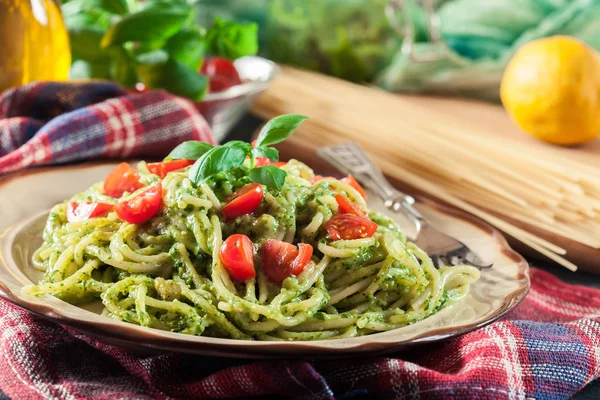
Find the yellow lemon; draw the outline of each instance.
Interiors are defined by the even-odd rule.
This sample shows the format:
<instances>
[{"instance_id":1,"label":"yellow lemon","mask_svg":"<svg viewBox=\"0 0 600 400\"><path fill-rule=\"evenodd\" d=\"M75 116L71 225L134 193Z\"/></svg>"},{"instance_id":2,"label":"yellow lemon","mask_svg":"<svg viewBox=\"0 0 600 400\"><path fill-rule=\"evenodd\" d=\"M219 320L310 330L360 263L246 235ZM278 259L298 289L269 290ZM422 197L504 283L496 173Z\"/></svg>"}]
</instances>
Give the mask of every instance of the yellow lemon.
<instances>
[{"instance_id":1,"label":"yellow lemon","mask_svg":"<svg viewBox=\"0 0 600 400\"><path fill-rule=\"evenodd\" d=\"M524 131L537 138L552 143L562 145L571 145L583 143L594 139L600 132L600 57L596 51L582 42L568 36L555 36L529 42L520 48L509 63L502 79L500 92L502 101L509 114Z\"/></svg>"}]
</instances>

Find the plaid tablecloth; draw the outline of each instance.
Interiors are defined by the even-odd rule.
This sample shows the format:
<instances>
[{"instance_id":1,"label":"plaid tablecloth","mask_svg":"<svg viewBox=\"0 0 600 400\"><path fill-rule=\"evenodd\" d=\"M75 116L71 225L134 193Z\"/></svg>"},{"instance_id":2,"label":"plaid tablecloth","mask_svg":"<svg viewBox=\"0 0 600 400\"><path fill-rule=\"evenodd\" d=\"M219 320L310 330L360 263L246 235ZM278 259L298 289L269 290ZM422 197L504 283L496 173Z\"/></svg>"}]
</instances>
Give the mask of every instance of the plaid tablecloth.
<instances>
[{"instance_id":1,"label":"plaid tablecloth","mask_svg":"<svg viewBox=\"0 0 600 400\"><path fill-rule=\"evenodd\" d=\"M179 399L247 397L260 395L309 399L384 398L409 399L566 399L593 380L600 377L600 290L566 284L547 272L532 268L532 290L520 306L503 319L475 332L441 343L417 347L412 350L385 357L368 357L339 360L291 360L257 362L184 355L142 356L121 348L104 344L72 330L38 318L0 299L0 399L4 396L14 399ZM193 139L212 141L207 125L190 103L161 92L131 95L109 82L79 85L57 84L34 84L8 92L0 100L0 174L33 165L66 162L94 157L160 156L178 141Z\"/></svg>"}]
</instances>

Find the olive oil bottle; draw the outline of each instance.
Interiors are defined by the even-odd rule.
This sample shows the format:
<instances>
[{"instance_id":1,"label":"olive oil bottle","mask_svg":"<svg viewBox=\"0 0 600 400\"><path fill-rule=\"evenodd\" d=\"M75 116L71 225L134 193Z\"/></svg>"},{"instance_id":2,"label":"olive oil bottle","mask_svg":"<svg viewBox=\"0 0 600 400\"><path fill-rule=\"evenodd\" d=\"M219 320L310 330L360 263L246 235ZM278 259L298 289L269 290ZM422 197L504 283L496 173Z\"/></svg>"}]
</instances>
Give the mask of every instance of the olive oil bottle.
<instances>
[{"instance_id":1,"label":"olive oil bottle","mask_svg":"<svg viewBox=\"0 0 600 400\"><path fill-rule=\"evenodd\" d=\"M33 81L44 80L67 80L71 59L68 36L60 11L59 5L53 0L0 0L0 92L8 88Z\"/></svg>"}]
</instances>

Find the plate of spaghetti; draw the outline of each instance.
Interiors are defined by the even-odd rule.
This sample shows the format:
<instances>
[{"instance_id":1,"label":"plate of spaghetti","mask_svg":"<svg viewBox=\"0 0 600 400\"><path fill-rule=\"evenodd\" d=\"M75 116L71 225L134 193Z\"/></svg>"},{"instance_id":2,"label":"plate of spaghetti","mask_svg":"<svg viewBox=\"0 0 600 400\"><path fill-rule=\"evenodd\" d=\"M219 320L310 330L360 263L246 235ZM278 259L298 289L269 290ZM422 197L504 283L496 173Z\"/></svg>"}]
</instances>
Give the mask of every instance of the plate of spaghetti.
<instances>
[{"instance_id":1,"label":"plate of spaghetti","mask_svg":"<svg viewBox=\"0 0 600 400\"><path fill-rule=\"evenodd\" d=\"M7 177L0 184L1 231L0 242L0 296L34 313L115 344L201 354L255 358L299 355L321 357L395 351L416 344L450 338L492 322L514 308L529 290L528 264L509 247L499 233L473 217L422 198L416 206L436 227L459 238L495 266L481 271L466 265L436 268L427 254L411 242L400 215L386 215L384 205L350 176L343 178L317 175L308 165L296 160L280 161L274 145L286 139L306 117L289 113L269 121L252 144L234 140L218 147L199 142L182 142L162 162L104 163L35 170Z\"/></svg>"}]
</instances>

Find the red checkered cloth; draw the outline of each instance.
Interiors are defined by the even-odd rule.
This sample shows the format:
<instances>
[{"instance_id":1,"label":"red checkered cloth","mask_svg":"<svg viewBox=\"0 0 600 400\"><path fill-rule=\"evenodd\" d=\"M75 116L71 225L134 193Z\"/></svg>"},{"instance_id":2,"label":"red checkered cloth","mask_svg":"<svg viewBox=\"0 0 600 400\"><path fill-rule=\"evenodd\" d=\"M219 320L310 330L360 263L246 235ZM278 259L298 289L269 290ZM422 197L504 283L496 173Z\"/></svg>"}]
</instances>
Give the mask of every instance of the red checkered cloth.
<instances>
[{"instance_id":1,"label":"red checkered cloth","mask_svg":"<svg viewBox=\"0 0 600 400\"><path fill-rule=\"evenodd\" d=\"M0 96L0 174L40 165L64 163L97 158L161 157L177 144L187 140L199 140L214 143L210 128L192 102L161 91L132 94L114 83L98 81L86 83L35 83L8 90Z\"/></svg>"},{"instance_id":2,"label":"red checkered cloth","mask_svg":"<svg viewBox=\"0 0 600 400\"><path fill-rule=\"evenodd\" d=\"M0 299L0 398L27 399L187 399L264 396L315 399L385 398L412 399L566 399L600 375L600 290L565 284L549 273L532 268L532 290L520 306L503 319L479 330L442 343L425 345L390 356L321 361L316 360L252 361L182 355L141 356L125 349L104 344L75 331L36 317ZM97 83L87 86L35 85L15 90L4 96L0 106L1 114L10 118L0 122L1 145L0 171L14 170L27 166L101 156L161 155L176 142L193 138L211 141L206 125L188 102L160 92L130 95L114 85Z\"/></svg>"}]
</instances>

